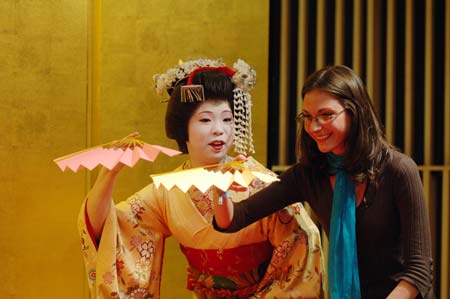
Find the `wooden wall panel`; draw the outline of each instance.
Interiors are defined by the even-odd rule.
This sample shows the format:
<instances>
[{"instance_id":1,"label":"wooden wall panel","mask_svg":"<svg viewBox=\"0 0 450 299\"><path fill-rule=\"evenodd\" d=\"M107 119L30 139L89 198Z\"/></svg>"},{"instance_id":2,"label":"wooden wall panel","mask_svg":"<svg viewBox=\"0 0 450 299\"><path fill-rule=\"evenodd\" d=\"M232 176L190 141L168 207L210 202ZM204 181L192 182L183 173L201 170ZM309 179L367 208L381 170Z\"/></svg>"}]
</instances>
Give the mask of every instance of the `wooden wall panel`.
<instances>
[{"instance_id":1,"label":"wooden wall panel","mask_svg":"<svg viewBox=\"0 0 450 299\"><path fill-rule=\"evenodd\" d=\"M287 44L294 45L298 53L296 81L290 80L300 92L307 74L328 64L344 64L351 67L363 78L377 110L384 125L387 139L417 162L422 176L432 231L433 251L435 262L435 287L438 298L446 298L450 296L448 289L449 282L449 209L450 193L449 189L450 149L450 20L450 0L415 1L411 0L299 0L298 19L291 18L291 25L297 25L299 33L296 40L290 40ZM288 106L299 111L302 105L299 93L298 98L286 97L279 99L281 105ZM296 161L279 162L271 167L277 171L282 171ZM278 138L282 140L290 136L290 132L286 132ZM291 89L290 85L283 84L280 88ZM310 52L312 42L315 46L315 53ZM295 120L291 120L290 127L296 126ZM281 57L281 63L290 63ZM289 115L283 115L279 118L286 119ZM325 250L328 244L324 238ZM349 19L352 26L346 25ZM287 51L279 54L284 55Z\"/></svg>"}]
</instances>

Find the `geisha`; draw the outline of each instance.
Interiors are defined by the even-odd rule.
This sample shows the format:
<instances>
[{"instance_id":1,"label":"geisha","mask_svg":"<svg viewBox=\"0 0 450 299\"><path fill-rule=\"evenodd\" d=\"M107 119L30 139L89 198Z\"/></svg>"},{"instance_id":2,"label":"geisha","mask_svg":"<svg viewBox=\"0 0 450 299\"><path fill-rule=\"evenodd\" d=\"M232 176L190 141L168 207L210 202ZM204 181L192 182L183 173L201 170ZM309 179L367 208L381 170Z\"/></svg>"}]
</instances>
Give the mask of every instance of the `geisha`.
<instances>
[{"instance_id":1,"label":"geisha","mask_svg":"<svg viewBox=\"0 0 450 299\"><path fill-rule=\"evenodd\" d=\"M319 232L301 204L295 204L261 220L236 233L228 234L218 232L212 227L213 211L213 198L218 194L213 186L204 193L193 187L186 192L174 188L169 190L149 184L126 200L115 205L111 198L118 172L124 167L120 163L111 170L102 168L94 185L87 195L80 212L79 223L87 274L92 298L159 298L165 239L172 236L177 240L187 260L187 286L195 298L319 298L322 291L322 261ZM177 170L224 163L241 157L233 158L227 155L233 145L237 153L253 152L251 128L251 98L249 92L255 83L255 71L241 59L230 68L218 60L201 59L181 63L162 74L155 76L156 89L158 93L166 92L170 95L165 118L166 135L177 142L180 150L187 155L187 160ZM242 200L268 185L256 179L245 191L233 191L233 200ZM249 159L245 162L250 168L258 163L253 159Z\"/></svg>"}]
</instances>

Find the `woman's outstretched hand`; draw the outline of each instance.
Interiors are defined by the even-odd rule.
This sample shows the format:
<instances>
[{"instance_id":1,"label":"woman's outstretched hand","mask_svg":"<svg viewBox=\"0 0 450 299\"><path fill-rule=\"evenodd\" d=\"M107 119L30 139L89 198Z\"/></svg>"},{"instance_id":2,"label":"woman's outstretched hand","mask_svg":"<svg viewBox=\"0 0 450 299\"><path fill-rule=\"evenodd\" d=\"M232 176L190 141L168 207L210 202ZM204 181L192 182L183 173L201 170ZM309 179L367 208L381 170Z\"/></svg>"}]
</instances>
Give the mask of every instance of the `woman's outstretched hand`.
<instances>
[{"instance_id":1,"label":"woman's outstretched hand","mask_svg":"<svg viewBox=\"0 0 450 299\"><path fill-rule=\"evenodd\" d=\"M213 207L215 216L215 220L218 227L222 229L226 229L230 226L232 221L234 208L232 200L228 193L223 191L216 188L216 191L213 197ZM247 190L247 188L236 183L233 183L229 189L238 192L242 192ZM233 160L234 161L244 162L247 161L247 156L242 154L238 154Z\"/></svg>"},{"instance_id":2,"label":"woman's outstretched hand","mask_svg":"<svg viewBox=\"0 0 450 299\"><path fill-rule=\"evenodd\" d=\"M219 228L224 229L228 228L232 222L233 214L233 209L234 209L232 200L228 193L223 191L216 188L216 191L213 197L213 208L215 216L216 223Z\"/></svg>"}]
</instances>

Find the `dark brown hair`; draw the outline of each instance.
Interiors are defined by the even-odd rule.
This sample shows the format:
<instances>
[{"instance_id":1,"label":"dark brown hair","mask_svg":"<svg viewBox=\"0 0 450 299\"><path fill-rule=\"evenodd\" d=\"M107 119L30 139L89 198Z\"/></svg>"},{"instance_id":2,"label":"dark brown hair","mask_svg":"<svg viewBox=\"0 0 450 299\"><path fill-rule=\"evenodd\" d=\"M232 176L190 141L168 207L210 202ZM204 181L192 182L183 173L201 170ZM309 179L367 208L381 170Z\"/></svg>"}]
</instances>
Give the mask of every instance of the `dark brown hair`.
<instances>
[{"instance_id":1,"label":"dark brown hair","mask_svg":"<svg viewBox=\"0 0 450 299\"><path fill-rule=\"evenodd\" d=\"M385 139L383 130L365 86L359 76L351 69L345 66L339 65L337 66L329 66L316 71L307 78L302 89L302 97L304 98L307 92L318 89L327 92L340 100L351 116L351 126L349 135L346 141L346 146L349 150L345 154L344 160L345 167L349 174L359 181L367 178L371 180L376 176L392 147ZM326 155L320 152L315 141L309 135L302 126L297 141L297 156L300 162L313 167L326 167Z\"/></svg>"},{"instance_id":2,"label":"dark brown hair","mask_svg":"<svg viewBox=\"0 0 450 299\"><path fill-rule=\"evenodd\" d=\"M179 81L170 93L170 98L166 112L165 121L166 134L168 138L176 140L180 151L184 153L188 153L186 142L189 140L188 131L188 122L195 111L203 101L197 101L191 102L187 101L183 102L181 100L181 86L186 85L187 79L186 78ZM207 70L196 73L193 78L192 84L198 85L202 85L204 90L204 95L205 101L212 100L227 101L231 109L233 109L233 90L235 86L231 81L227 74L221 71L215 70Z\"/></svg>"}]
</instances>

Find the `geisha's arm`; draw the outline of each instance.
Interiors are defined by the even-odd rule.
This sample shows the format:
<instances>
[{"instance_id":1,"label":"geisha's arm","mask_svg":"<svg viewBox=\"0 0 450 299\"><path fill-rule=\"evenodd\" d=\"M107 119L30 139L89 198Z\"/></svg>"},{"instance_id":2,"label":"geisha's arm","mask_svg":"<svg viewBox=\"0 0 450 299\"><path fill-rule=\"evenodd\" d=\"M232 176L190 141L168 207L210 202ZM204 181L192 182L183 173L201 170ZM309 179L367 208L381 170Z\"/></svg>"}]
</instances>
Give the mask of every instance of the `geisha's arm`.
<instances>
[{"instance_id":1,"label":"geisha's arm","mask_svg":"<svg viewBox=\"0 0 450 299\"><path fill-rule=\"evenodd\" d=\"M112 196L117 176L124 165L120 163L111 170L103 167L100 171L98 176L94 185L87 195L87 201L86 205L87 218L89 219L92 236L97 242L101 237L102 232L105 220L107 216L112 203Z\"/></svg>"}]
</instances>

